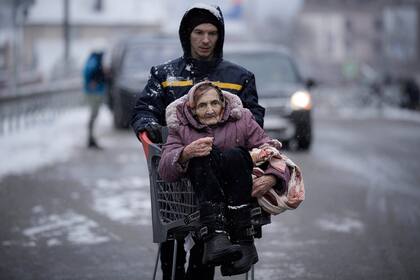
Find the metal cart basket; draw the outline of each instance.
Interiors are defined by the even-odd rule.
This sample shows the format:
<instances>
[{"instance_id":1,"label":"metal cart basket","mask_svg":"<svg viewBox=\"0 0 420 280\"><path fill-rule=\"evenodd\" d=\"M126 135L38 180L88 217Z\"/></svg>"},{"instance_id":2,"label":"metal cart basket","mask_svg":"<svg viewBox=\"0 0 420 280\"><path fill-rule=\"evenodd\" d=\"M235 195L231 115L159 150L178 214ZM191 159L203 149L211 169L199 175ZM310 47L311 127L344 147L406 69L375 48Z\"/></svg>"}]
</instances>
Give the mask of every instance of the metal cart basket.
<instances>
[{"instance_id":1,"label":"metal cart basket","mask_svg":"<svg viewBox=\"0 0 420 280\"><path fill-rule=\"evenodd\" d=\"M168 240L174 240L174 248L172 268L172 279L174 279L177 253L177 240L185 236L199 228L199 214L195 195L189 180L185 178L175 182L169 183L162 180L157 172L161 153L161 144L157 144L150 141L145 132L140 134L140 138L147 161L150 183L151 206L152 214L153 236L153 242L160 244ZM262 225L269 224L271 221L270 215L264 212L258 207L253 209L259 211L252 221L256 233L255 237L261 237L261 229ZM159 246L154 269L153 280L156 276L156 272L160 254L161 244ZM167 134L167 128L162 129L163 138L166 140ZM251 279L254 279L254 271L252 267ZM245 277L248 279L248 272Z\"/></svg>"}]
</instances>

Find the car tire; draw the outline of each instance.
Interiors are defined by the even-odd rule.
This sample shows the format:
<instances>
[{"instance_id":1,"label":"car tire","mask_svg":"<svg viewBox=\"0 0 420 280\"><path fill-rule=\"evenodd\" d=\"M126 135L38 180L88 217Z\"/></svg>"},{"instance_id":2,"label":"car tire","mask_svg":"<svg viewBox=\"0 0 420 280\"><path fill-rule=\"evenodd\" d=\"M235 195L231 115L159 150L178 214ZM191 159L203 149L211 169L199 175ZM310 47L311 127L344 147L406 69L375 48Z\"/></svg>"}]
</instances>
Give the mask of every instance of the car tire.
<instances>
[{"instance_id":1,"label":"car tire","mask_svg":"<svg viewBox=\"0 0 420 280\"><path fill-rule=\"evenodd\" d=\"M304 138L299 139L298 142L298 146L299 150L303 150L306 151L310 149L311 143L311 139L309 138L304 137Z\"/></svg>"},{"instance_id":2,"label":"car tire","mask_svg":"<svg viewBox=\"0 0 420 280\"><path fill-rule=\"evenodd\" d=\"M296 138L298 149L299 150L306 151L310 149L312 141L312 135L311 128L310 126L306 126L305 129L302 129L299 131L303 132L296 137Z\"/></svg>"},{"instance_id":3,"label":"car tire","mask_svg":"<svg viewBox=\"0 0 420 280\"><path fill-rule=\"evenodd\" d=\"M286 141L284 141L284 143L286 148L291 151L295 151L299 150L299 143L296 137L294 137Z\"/></svg>"}]
</instances>

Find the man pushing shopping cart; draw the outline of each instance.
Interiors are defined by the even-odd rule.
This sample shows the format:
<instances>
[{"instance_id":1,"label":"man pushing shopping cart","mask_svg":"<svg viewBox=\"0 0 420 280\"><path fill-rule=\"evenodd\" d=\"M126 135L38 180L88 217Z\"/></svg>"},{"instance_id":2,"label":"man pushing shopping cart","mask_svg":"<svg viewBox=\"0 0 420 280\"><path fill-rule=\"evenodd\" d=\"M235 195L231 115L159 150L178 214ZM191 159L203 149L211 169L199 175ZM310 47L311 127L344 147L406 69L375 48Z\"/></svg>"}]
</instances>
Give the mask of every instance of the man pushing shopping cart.
<instances>
[{"instance_id":1,"label":"man pushing shopping cart","mask_svg":"<svg viewBox=\"0 0 420 280\"><path fill-rule=\"evenodd\" d=\"M203 4L196 4L186 12L181 21L179 34L184 53L182 57L159 66L152 67L149 81L137 100L131 124L136 134L146 144L145 149L158 146L146 143L156 142L162 142L161 127L166 125L165 110L170 103L183 96L196 84L201 81L210 80L220 89L229 92L238 97L245 108L249 109L245 115L258 123L257 127L262 131L264 110L258 103L258 98L253 74L245 69L223 59L224 25L223 17L219 8ZM184 272L185 256L182 243L183 235L161 242L161 260L164 279L213 279L214 275L214 265L221 263L226 259L226 265L223 270L225 274L229 275L241 273L249 269L250 265L257 260L257 254L252 241L252 230L248 230L246 241L239 231L233 235L238 237L238 244L228 245L227 255L218 251L218 240L231 243L229 239L215 235L216 231L226 231L226 227L222 228L221 219L214 217L224 211L225 207L220 205L216 206L211 203L202 207L198 205L200 212L200 221L204 223L201 232L204 238L195 238L196 245L191 248L188 269ZM220 135L209 134L210 140L202 140L188 147L179 164L187 172L195 173L198 179L206 178L205 174L200 177L198 171L189 171L194 165L189 160L199 161L196 153L190 151L199 146L203 151L215 148L220 140ZM258 196L279 183L274 175L264 173L256 179L254 195ZM154 160L150 158L151 183L161 179L155 171L159 160L159 156ZM250 206L240 208L241 215L248 217L252 210ZM247 166L246 170L250 170L251 164L248 157L248 162L244 159L239 161ZM248 221L239 227L252 229ZM287 184L287 167L283 172L286 180L280 184ZM204 123L203 126L210 129L214 125ZM175 212L166 207L162 212ZM225 137L223 141L239 141ZM246 242L249 246L239 244L239 240ZM240 153L245 157L245 145ZM177 188L168 183L167 188ZM172 167L177 166L178 162L172 162ZM207 242L217 236L214 242ZM217 250L209 250L209 245ZM174 191L169 191L174 198ZM242 252L247 247L247 254ZM155 198L164 201L166 198Z\"/></svg>"}]
</instances>

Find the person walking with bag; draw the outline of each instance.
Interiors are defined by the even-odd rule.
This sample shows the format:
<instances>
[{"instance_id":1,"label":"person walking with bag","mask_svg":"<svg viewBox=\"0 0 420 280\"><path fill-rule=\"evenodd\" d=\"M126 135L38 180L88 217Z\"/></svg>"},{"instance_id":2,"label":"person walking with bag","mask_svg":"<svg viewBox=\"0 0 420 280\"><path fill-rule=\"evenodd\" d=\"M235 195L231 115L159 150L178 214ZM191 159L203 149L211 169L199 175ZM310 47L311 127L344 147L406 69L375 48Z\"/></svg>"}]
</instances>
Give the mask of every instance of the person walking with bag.
<instances>
[{"instance_id":1,"label":"person walking with bag","mask_svg":"<svg viewBox=\"0 0 420 280\"><path fill-rule=\"evenodd\" d=\"M90 54L86 62L83 73L84 86L84 90L89 109L88 131L87 144L87 148L102 149L98 144L96 139L94 136L94 126L101 106L104 101L106 90L106 76L103 65L103 57L104 53L101 51L95 51Z\"/></svg>"}]
</instances>

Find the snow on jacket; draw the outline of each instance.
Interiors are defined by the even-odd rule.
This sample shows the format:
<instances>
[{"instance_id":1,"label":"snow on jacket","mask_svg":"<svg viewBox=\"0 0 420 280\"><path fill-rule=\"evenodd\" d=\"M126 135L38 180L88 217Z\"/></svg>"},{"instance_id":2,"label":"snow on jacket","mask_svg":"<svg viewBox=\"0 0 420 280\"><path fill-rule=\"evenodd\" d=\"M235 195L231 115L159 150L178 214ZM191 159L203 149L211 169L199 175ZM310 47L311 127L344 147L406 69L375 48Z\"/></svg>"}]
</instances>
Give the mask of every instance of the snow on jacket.
<instances>
[{"instance_id":1,"label":"snow on jacket","mask_svg":"<svg viewBox=\"0 0 420 280\"><path fill-rule=\"evenodd\" d=\"M181 165L178 161L185 146L198 139L205 137L214 137L213 144L222 150L240 146L250 150L268 143L280 148L279 142L273 141L256 122L251 112L247 109L243 108L241 101L236 95L224 92L225 102L225 107L222 118L218 124L214 126L208 126L200 123L196 120L187 104L188 99L188 95L186 95L170 104L167 109L166 116L169 132L166 144L164 144L159 166L158 171L162 179L169 182L175 181L185 175L188 165ZM281 182L288 182L290 175L287 169L283 172L270 167L265 172L266 175L271 174L281 179ZM193 94L195 87L193 87L188 94Z\"/></svg>"},{"instance_id":2,"label":"snow on jacket","mask_svg":"<svg viewBox=\"0 0 420 280\"><path fill-rule=\"evenodd\" d=\"M184 54L182 57L176 59L158 66L153 66L150 71L150 77L145 87L137 98L131 121L131 125L136 134L144 130L146 123L155 122L166 126L165 113L166 107L172 102L188 93L189 89L195 84L201 81L206 80L216 81L216 83L222 90L226 90L240 97L244 107L251 111L259 125L263 128L263 121L265 109L258 104L258 97L256 87L254 74L246 69L240 66L223 59L224 25L223 15L218 7L214 7L206 4L198 4L187 11L180 22L179 35ZM213 60L208 61L204 61L193 59L190 53L190 37L188 23L193 9L205 9L213 13L219 22L218 29L219 35Z\"/></svg>"}]
</instances>

